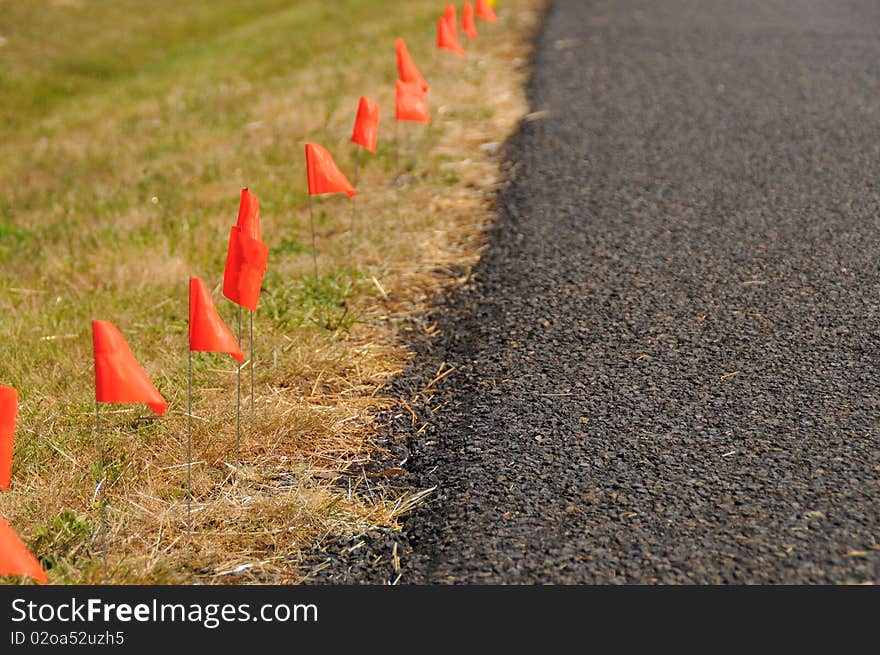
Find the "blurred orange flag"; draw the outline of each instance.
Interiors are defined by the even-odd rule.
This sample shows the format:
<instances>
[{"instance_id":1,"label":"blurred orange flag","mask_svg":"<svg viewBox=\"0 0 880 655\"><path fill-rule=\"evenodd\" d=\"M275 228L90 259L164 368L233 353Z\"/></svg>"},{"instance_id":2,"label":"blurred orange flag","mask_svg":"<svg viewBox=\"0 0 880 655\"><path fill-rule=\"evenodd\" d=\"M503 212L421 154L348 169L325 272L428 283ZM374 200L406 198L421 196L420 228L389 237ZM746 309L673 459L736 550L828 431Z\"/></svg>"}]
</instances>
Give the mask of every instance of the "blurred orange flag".
<instances>
[{"instance_id":1,"label":"blurred orange flag","mask_svg":"<svg viewBox=\"0 0 880 655\"><path fill-rule=\"evenodd\" d=\"M216 310L212 297L205 283L200 278L190 278L189 297L190 316L189 321L189 342L191 351L228 353L241 364L244 360L244 356L237 341Z\"/></svg>"},{"instance_id":2,"label":"blurred orange flag","mask_svg":"<svg viewBox=\"0 0 880 655\"><path fill-rule=\"evenodd\" d=\"M144 403L161 416L166 412L168 405L137 360L130 349L124 337L116 327L107 321L94 320L92 324L95 367L95 381L96 401L100 403Z\"/></svg>"},{"instance_id":3,"label":"blurred orange flag","mask_svg":"<svg viewBox=\"0 0 880 655\"><path fill-rule=\"evenodd\" d=\"M0 489L8 490L10 486L14 444L14 436L18 405L18 391L11 387L0 385Z\"/></svg>"},{"instance_id":4,"label":"blurred orange flag","mask_svg":"<svg viewBox=\"0 0 880 655\"><path fill-rule=\"evenodd\" d=\"M451 34L457 39L458 38L457 31L457 14L455 5L450 3L445 5L444 11L444 15L449 26Z\"/></svg>"},{"instance_id":5,"label":"blurred orange flag","mask_svg":"<svg viewBox=\"0 0 880 655\"><path fill-rule=\"evenodd\" d=\"M256 312L263 278L267 269L269 249L267 245L249 236L239 226L233 226L230 231L230 235L223 284L223 295L233 302L252 311Z\"/></svg>"},{"instance_id":6,"label":"blurred orange flag","mask_svg":"<svg viewBox=\"0 0 880 655\"><path fill-rule=\"evenodd\" d=\"M467 35L470 40L475 40L478 38L478 34L475 22L473 5L469 2L464 4L462 15L462 31Z\"/></svg>"},{"instance_id":7,"label":"blurred orange flag","mask_svg":"<svg viewBox=\"0 0 880 655\"><path fill-rule=\"evenodd\" d=\"M478 17L491 23L497 22L497 17L492 7L488 4L486 0L476 0L476 12Z\"/></svg>"},{"instance_id":8,"label":"blurred orange flag","mask_svg":"<svg viewBox=\"0 0 880 655\"><path fill-rule=\"evenodd\" d=\"M426 96L418 85L412 84L397 80L396 85L396 117L397 121L413 122L425 124L430 124L430 113Z\"/></svg>"},{"instance_id":9,"label":"blurred orange flag","mask_svg":"<svg viewBox=\"0 0 880 655\"><path fill-rule=\"evenodd\" d=\"M319 145L312 143L307 143L305 147L308 179L308 190L310 195L318 195L344 193L350 198L356 196L356 190L338 168L329 152Z\"/></svg>"},{"instance_id":10,"label":"blurred orange flag","mask_svg":"<svg viewBox=\"0 0 880 655\"><path fill-rule=\"evenodd\" d=\"M37 560L15 533L3 517L0 517L0 576L14 576L18 577L27 576L42 584L47 583L47 575Z\"/></svg>"},{"instance_id":11,"label":"blurred orange flag","mask_svg":"<svg viewBox=\"0 0 880 655\"><path fill-rule=\"evenodd\" d=\"M366 149L374 155L376 151L379 123L379 105L365 97L361 97L359 103L356 119L351 141Z\"/></svg>"},{"instance_id":12,"label":"blurred orange flag","mask_svg":"<svg viewBox=\"0 0 880 655\"><path fill-rule=\"evenodd\" d=\"M420 72L409 53L406 45L403 39L398 37L395 41L395 47L399 77L402 81L419 85L425 94L431 89L428 84Z\"/></svg>"},{"instance_id":13,"label":"blurred orange flag","mask_svg":"<svg viewBox=\"0 0 880 655\"><path fill-rule=\"evenodd\" d=\"M461 57L466 57L466 54L461 45L456 35L451 32L448 21L445 16L437 19L437 48L447 50Z\"/></svg>"},{"instance_id":14,"label":"blurred orange flag","mask_svg":"<svg viewBox=\"0 0 880 655\"><path fill-rule=\"evenodd\" d=\"M253 194L246 187L241 190L239 213L236 224L244 234L257 241L262 241L261 233L259 204L257 197Z\"/></svg>"}]
</instances>

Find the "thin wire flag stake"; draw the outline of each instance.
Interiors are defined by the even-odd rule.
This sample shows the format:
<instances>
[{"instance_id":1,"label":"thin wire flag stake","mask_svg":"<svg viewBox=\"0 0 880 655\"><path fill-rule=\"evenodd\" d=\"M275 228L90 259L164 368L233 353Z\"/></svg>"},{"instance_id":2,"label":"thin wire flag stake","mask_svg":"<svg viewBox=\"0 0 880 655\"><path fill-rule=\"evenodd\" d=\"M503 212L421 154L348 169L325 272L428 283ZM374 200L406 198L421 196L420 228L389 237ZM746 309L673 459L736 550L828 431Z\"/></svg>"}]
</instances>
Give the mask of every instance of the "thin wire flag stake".
<instances>
[{"instance_id":1,"label":"thin wire flag stake","mask_svg":"<svg viewBox=\"0 0 880 655\"><path fill-rule=\"evenodd\" d=\"M401 212L400 205L401 195L400 190L403 180L403 172L401 164L401 156L402 140L400 134L400 121L396 121L395 134L395 167L398 173L395 183L395 197L396 215L399 223L401 223Z\"/></svg>"},{"instance_id":2,"label":"thin wire flag stake","mask_svg":"<svg viewBox=\"0 0 880 655\"><path fill-rule=\"evenodd\" d=\"M187 349L188 353L188 378L187 409L187 449L186 453L187 471L186 483L187 503L187 529L191 536L192 533L192 510L191 506L192 496L192 481L191 477L192 461L192 390L193 382L192 349L192 341L190 337ZM193 299L191 290L188 294L188 313L190 325L190 331L192 331L191 327L193 311Z\"/></svg>"},{"instance_id":3,"label":"thin wire flag stake","mask_svg":"<svg viewBox=\"0 0 880 655\"><path fill-rule=\"evenodd\" d=\"M240 464L241 423L241 363L237 363L237 391L236 414L236 465ZM237 314L238 342L241 343L242 339L242 308L239 304Z\"/></svg>"},{"instance_id":4,"label":"thin wire flag stake","mask_svg":"<svg viewBox=\"0 0 880 655\"><path fill-rule=\"evenodd\" d=\"M254 410L254 372L255 352L254 329L254 320L256 311L250 311L250 318L249 340L250 346L250 393L250 407L252 414Z\"/></svg>"},{"instance_id":5,"label":"thin wire flag stake","mask_svg":"<svg viewBox=\"0 0 880 655\"><path fill-rule=\"evenodd\" d=\"M356 196L351 199L352 209L350 231L350 252L354 242L357 213L357 207ZM360 163L360 153L356 149L355 154L354 187L357 187L359 183Z\"/></svg>"},{"instance_id":6,"label":"thin wire flag stake","mask_svg":"<svg viewBox=\"0 0 880 655\"><path fill-rule=\"evenodd\" d=\"M96 401L95 405L96 427L99 454L98 467L98 499L100 510L100 516L101 524L99 534L101 546L102 562L102 581L106 581L108 568L107 559L106 541L107 523L105 499L104 460L104 455L101 420L100 415L100 402Z\"/></svg>"},{"instance_id":7,"label":"thin wire flag stake","mask_svg":"<svg viewBox=\"0 0 880 655\"><path fill-rule=\"evenodd\" d=\"M405 135L405 158L404 167L407 171L415 169L416 162L415 161L415 156L412 137L412 130L409 123L406 123L403 127ZM415 178L415 173L412 174Z\"/></svg>"},{"instance_id":8,"label":"thin wire flag stake","mask_svg":"<svg viewBox=\"0 0 880 655\"><path fill-rule=\"evenodd\" d=\"M308 203L309 207L310 223L311 230L312 250L314 268L315 282L317 283L319 273L318 272L316 241L316 237L314 220L313 203L311 194L310 193Z\"/></svg>"},{"instance_id":9,"label":"thin wire flag stake","mask_svg":"<svg viewBox=\"0 0 880 655\"><path fill-rule=\"evenodd\" d=\"M187 529L191 536L192 532L192 470L192 393L193 379L192 350L188 347L188 392L187 396L188 400L187 419L188 426L187 435L187 449L186 453L187 469L186 487L187 495ZM192 300L190 297L190 312L192 307Z\"/></svg>"}]
</instances>

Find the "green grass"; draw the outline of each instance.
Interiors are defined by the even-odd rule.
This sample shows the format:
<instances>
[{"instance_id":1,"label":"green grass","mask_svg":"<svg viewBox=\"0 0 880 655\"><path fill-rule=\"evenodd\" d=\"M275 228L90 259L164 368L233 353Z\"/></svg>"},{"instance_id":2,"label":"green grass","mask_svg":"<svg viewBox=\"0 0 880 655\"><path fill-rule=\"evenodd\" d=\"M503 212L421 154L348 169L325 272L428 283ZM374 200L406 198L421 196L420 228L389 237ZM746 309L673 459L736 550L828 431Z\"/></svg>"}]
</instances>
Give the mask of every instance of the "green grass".
<instances>
[{"instance_id":1,"label":"green grass","mask_svg":"<svg viewBox=\"0 0 880 655\"><path fill-rule=\"evenodd\" d=\"M367 453L374 408L385 402L376 392L404 358L378 324L379 280L403 300L420 291L413 277L425 266L440 216L423 208L462 177L442 168L451 156L433 151L448 132L443 120L415 134L404 163L416 181L401 225L389 185L397 162L393 128L394 36L403 35L424 72L437 83L431 103L457 99L462 93L442 95L443 84L458 84L455 64L440 67L432 52L434 19L443 6L434 0L151 0L37 0L2 3L0 58L0 308L0 339L8 345L0 362L0 382L18 387L21 399L12 492L0 496L0 512L11 518L58 583L96 581L94 488L97 481L90 321L108 319L118 326L172 408L165 419L153 422L144 408L109 408L105 416L112 582L175 582L222 569L223 560L252 557L262 561L277 548L293 559L308 540L395 520L384 499L339 497L308 478L310 470L343 470ZM232 436L229 398L235 380L232 359L214 354L194 357L196 385L197 492L206 504L203 560L194 562L180 546L181 450L186 383L187 277L197 274L214 290L222 280L229 226L235 222L240 187L249 186L259 198L270 259L257 325L259 412L247 418L246 465L262 472L236 490L262 500L266 520L305 526L282 544L250 535L246 545L210 531L226 522L249 534L252 524L227 492ZM305 141L316 140L329 148L344 171L352 173L355 155L361 158L364 192L356 239L349 234L350 204L340 197L315 202L320 274L314 277L303 155ZM347 141L360 94L380 101L383 123L376 157L359 155ZM494 109L481 106L482 62L466 63L463 78L470 94L447 120L489 121ZM303 471L303 487L289 498L276 492L261 496L280 470ZM218 309L232 326L235 309L218 295ZM258 572L253 580L291 580L295 575Z\"/></svg>"}]
</instances>

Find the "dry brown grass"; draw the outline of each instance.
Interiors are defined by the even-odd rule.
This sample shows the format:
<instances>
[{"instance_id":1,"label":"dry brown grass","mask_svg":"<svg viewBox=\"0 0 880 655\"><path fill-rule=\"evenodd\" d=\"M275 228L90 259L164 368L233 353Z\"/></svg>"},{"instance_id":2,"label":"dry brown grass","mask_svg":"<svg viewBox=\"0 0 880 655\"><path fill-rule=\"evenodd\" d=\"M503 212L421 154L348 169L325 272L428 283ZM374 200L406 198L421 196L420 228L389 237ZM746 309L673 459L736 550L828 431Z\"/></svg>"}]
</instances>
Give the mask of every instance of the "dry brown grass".
<instances>
[{"instance_id":1,"label":"dry brown grass","mask_svg":"<svg viewBox=\"0 0 880 655\"><path fill-rule=\"evenodd\" d=\"M528 45L543 0L508 0L500 6L501 23L485 27L465 63L431 48L433 2L414 0L394 18L372 14L357 25L357 38L387 40L402 32L431 84L432 127L412 127L398 217L392 148L393 60L385 51L358 50L358 66L339 66L331 52L317 52L312 64L266 80L273 93L253 93L253 82L230 74L217 86L219 64L181 63L190 85L173 76L160 78L163 96L139 95L140 80L128 82L123 94L88 94L75 100L75 110L50 115L9 146L26 155L19 164L0 167L0 181L15 180L16 223L41 232L38 247L26 244L10 261L21 265L1 283L2 336L19 347L3 366L4 379L23 390L12 492L0 497L0 509L49 567L51 582L95 583L103 579L99 543L89 318L114 320L172 406L165 418L154 421L143 408L105 406L109 583L286 583L300 580L299 561L325 539L357 535L376 526L394 527L426 490L403 497L386 496L361 470L375 453L376 416L395 405L382 391L410 358L401 325L424 312L433 294L460 281L448 274L478 261L500 171L486 144L504 142L526 110L523 88ZM201 274L211 287L219 283L227 228L234 220L238 185L249 184L262 201L265 237L273 249L257 326L255 408L244 407L242 451L236 458L234 412L235 365L230 358L202 354L196 358L192 526L188 525L185 482L186 408L186 278ZM382 106L385 149L362 167L355 234L349 234L350 204L339 198L316 201L322 287L310 278L308 211L303 193L302 142L314 138L328 147L345 170L351 170L347 140L359 94L372 95ZM210 117L232 112L244 98L249 102L246 122L207 128L204 113L166 115L173 103L210 103ZM116 190L128 180L150 180L132 200ZM58 164L75 168L76 175L52 175ZM169 145L167 131L186 135L178 146ZM102 206L91 215L82 208L86 198ZM63 221L73 222L72 232L52 232ZM232 324L233 311L217 302Z\"/></svg>"}]
</instances>

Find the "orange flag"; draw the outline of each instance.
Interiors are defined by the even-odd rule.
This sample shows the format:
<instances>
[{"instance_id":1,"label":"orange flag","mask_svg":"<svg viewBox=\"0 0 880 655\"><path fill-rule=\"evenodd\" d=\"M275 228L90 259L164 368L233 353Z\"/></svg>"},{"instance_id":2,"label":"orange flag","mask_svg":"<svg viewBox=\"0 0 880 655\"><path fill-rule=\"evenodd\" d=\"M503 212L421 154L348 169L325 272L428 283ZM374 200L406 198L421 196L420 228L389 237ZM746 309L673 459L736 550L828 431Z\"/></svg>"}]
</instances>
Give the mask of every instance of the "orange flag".
<instances>
[{"instance_id":1,"label":"orange flag","mask_svg":"<svg viewBox=\"0 0 880 655\"><path fill-rule=\"evenodd\" d=\"M466 54L461 45L456 35L452 33L447 20L444 16L437 19L437 47L452 52L460 57L466 57Z\"/></svg>"},{"instance_id":2,"label":"orange flag","mask_svg":"<svg viewBox=\"0 0 880 655\"><path fill-rule=\"evenodd\" d=\"M468 2L464 4L462 15L462 31L467 35L470 40L475 40L478 38L478 34L474 16L474 10L472 4Z\"/></svg>"},{"instance_id":3,"label":"orange flag","mask_svg":"<svg viewBox=\"0 0 880 655\"><path fill-rule=\"evenodd\" d=\"M233 226L230 231L230 236L223 282L223 295L233 302L252 311L256 312L263 278L267 269L269 249L267 245L249 236L239 226Z\"/></svg>"},{"instance_id":4,"label":"orange flag","mask_svg":"<svg viewBox=\"0 0 880 655\"><path fill-rule=\"evenodd\" d=\"M305 147L308 179L308 190L310 195L318 195L344 193L350 198L356 196L356 190L338 168L329 152L319 145L312 143L307 143Z\"/></svg>"},{"instance_id":5,"label":"orange flag","mask_svg":"<svg viewBox=\"0 0 880 655\"><path fill-rule=\"evenodd\" d=\"M223 295L240 306L256 311L263 278L267 268L269 248L262 241L259 204L257 197L244 187L241 191L239 211L236 225L232 227L227 254L226 266L224 272ZM217 352L233 352L221 349ZM191 282L191 301L193 291ZM213 301L211 307L213 311Z\"/></svg>"},{"instance_id":6,"label":"orange flag","mask_svg":"<svg viewBox=\"0 0 880 655\"><path fill-rule=\"evenodd\" d=\"M47 583L47 575L37 560L15 533L3 517L0 517L0 576L27 576L42 584Z\"/></svg>"},{"instance_id":7,"label":"orange flag","mask_svg":"<svg viewBox=\"0 0 880 655\"><path fill-rule=\"evenodd\" d=\"M355 124L351 141L366 149L374 155L376 151L379 123L379 105L365 97L361 97L359 103Z\"/></svg>"},{"instance_id":8,"label":"orange flag","mask_svg":"<svg viewBox=\"0 0 880 655\"><path fill-rule=\"evenodd\" d=\"M240 228L242 232L251 238L257 241L262 241L261 233L259 204L257 197L253 194L246 187L241 189L240 206L236 226Z\"/></svg>"},{"instance_id":9,"label":"orange flag","mask_svg":"<svg viewBox=\"0 0 880 655\"><path fill-rule=\"evenodd\" d=\"M124 337L116 327L107 321L94 320L92 324L95 367L95 381L96 401L103 403L144 403L161 416L166 412L168 405L137 360L130 349Z\"/></svg>"},{"instance_id":10,"label":"orange flag","mask_svg":"<svg viewBox=\"0 0 880 655\"><path fill-rule=\"evenodd\" d=\"M426 96L418 85L412 84L397 80L396 85L396 119L400 121L413 122L425 124L430 124L430 113Z\"/></svg>"},{"instance_id":11,"label":"orange flag","mask_svg":"<svg viewBox=\"0 0 880 655\"><path fill-rule=\"evenodd\" d=\"M18 405L18 391L11 387L0 385L0 489L8 490L10 486L14 444L14 436Z\"/></svg>"},{"instance_id":12,"label":"orange flag","mask_svg":"<svg viewBox=\"0 0 880 655\"><path fill-rule=\"evenodd\" d=\"M223 321L216 310L212 297L205 283L200 278L190 278L189 299L190 314L189 321L189 339L191 351L228 353L241 364L244 360L244 356L235 338Z\"/></svg>"},{"instance_id":13,"label":"orange flag","mask_svg":"<svg viewBox=\"0 0 880 655\"><path fill-rule=\"evenodd\" d=\"M497 22L497 17L494 11L486 0L476 0L476 10L477 16L486 21L494 23Z\"/></svg>"},{"instance_id":14,"label":"orange flag","mask_svg":"<svg viewBox=\"0 0 880 655\"><path fill-rule=\"evenodd\" d=\"M395 47L399 77L402 81L419 85L424 93L428 92L430 88L425 79L420 72L409 53L406 45L403 39L398 37L395 41Z\"/></svg>"},{"instance_id":15,"label":"orange flag","mask_svg":"<svg viewBox=\"0 0 880 655\"><path fill-rule=\"evenodd\" d=\"M455 5L451 4L445 4L444 14L452 34L456 39L458 38L457 31L457 14Z\"/></svg>"}]
</instances>

